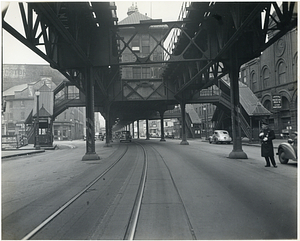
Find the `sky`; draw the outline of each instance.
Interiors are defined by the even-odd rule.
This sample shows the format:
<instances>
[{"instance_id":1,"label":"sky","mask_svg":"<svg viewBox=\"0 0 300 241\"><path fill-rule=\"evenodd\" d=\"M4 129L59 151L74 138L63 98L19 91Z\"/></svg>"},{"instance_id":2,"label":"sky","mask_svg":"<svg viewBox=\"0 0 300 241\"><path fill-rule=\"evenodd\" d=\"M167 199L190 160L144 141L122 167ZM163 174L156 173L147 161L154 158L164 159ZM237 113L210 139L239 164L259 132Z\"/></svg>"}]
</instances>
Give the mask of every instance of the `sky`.
<instances>
[{"instance_id":1,"label":"sky","mask_svg":"<svg viewBox=\"0 0 300 241\"><path fill-rule=\"evenodd\" d=\"M137 4L138 9L140 13L145 14L150 17L154 19L163 19L163 21L173 21L177 20L180 10L183 1L141 1L137 2L127 1L116 1L118 21L120 21L127 17L127 12L129 7L133 4ZM4 64L49 64L17 40L4 30L2 30L3 43L2 56ZM19 11L18 5L16 1L10 3L6 14L5 19L8 23L20 31L24 30L23 29ZM1 1L1 10L6 6L8 2Z\"/></svg>"}]
</instances>

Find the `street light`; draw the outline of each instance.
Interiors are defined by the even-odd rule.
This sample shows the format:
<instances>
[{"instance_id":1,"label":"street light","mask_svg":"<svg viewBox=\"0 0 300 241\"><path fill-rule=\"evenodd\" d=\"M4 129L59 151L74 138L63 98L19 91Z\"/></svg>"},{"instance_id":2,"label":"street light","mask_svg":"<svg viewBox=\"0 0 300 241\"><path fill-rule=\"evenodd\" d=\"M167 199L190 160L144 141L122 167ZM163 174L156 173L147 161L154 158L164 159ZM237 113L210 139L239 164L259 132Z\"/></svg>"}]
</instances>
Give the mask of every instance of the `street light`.
<instances>
[{"instance_id":1,"label":"street light","mask_svg":"<svg viewBox=\"0 0 300 241\"><path fill-rule=\"evenodd\" d=\"M206 122L208 122L207 117L207 108L205 107L203 107L204 115L205 125L206 139L207 141L208 137L208 128L207 127L208 123Z\"/></svg>"},{"instance_id":2,"label":"street light","mask_svg":"<svg viewBox=\"0 0 300 241\"><path fill-rule=\"evenodd\" d=\"M36 136L35 149L39 150L40 149L39 138L39 98L40 92L38 91L36 91L35 94L37 98L37 117L36 132Z\"/></svg>"}]
</instances>

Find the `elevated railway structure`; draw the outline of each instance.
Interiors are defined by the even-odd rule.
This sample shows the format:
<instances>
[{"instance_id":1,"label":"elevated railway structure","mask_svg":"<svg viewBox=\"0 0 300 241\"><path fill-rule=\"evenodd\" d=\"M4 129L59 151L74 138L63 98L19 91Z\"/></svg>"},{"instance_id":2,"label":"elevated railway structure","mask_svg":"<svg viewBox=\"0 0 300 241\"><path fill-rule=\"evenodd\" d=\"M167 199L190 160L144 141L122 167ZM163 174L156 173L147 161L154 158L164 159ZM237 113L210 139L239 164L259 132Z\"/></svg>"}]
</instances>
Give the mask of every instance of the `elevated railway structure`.
<instances>
[{"instance_id":1,"label":"elevated railway structure","mask_svg":"<svg viewBox=\"0 0 300 241\"><path fill-rule=\"evenodd\" d=\"M199 102L199 91L218 84L218 80L229 74L230 84L230 108L233 138L233 149L229 156L231 158L247 158L247 154L242 151L239 91L238 79L240 66L244 63L260 55L262 51L275 42L286 33L297 26L297 2L283 2L281 7L275 2L198 2L184 3L178 21L164 22L157 20L144 20L136 24L118 25L116 7L114 3L104 2L29 2L27 3L18 3L24 32L19 31L6 21L5 15L6 9L2 11L2 27L12 35L58 70L68 79L69 83L74 85L82 92L86 109L86 126L87 132L86 153L82 160L98 159L95 149L94 134L94 111L100 111L106 120L107 133L109 133L115 121L119 119L119 124L126 124L139 119L147 119L159 112L162 118L165 111L171 109L177 104L181 105L183 123L185 123L185 104ZM121 69L125 66L144 66L152 64L162 67L162 73L156 80L156 84L150 79L144 79L133 86L133 81L124 81ZM132 44L136 35L148 32L154 44L148 53L142 56L138 54ZM132 36L128 39L124 39L119 33L126 28L132 29ZM125 50L130 52L135 57L124 62L121 58ZM162 29L160 37L152 34L150 30L158 27ZM183 124L181 144L187 144L185 129ZM158 50L163 54L161 58L154 57ZM164 46L169 40L169 47ZM109 146L109 138L105 141Z\"/></svg>"}]
</instances>

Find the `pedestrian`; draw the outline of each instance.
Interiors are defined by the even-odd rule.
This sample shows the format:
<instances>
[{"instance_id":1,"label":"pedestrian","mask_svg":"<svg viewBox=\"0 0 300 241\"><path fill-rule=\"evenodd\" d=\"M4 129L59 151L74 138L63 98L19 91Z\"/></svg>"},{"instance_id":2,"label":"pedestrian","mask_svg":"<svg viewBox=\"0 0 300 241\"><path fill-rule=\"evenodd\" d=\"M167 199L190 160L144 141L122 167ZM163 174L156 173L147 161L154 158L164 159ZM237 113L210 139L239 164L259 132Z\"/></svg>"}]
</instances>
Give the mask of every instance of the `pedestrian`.
<instances>
[{"instance_id":1,"label":"pedestrian","mask_svg":"<svg viewBox=\"0 0 300 241\"><path fill-rule=\"evenodd\" d=\"M273 144L272 140L275 139L275 134L273 130L269 128L268 124L266 121L262 121L262 130L260 134L259 133L259 137L261 140L261 156L264 157L265 157L266 163L265 167L270 167L270 161L275 168L277 168L276 163L274 157L274 151Z\"/></svg>"}]
</instances>

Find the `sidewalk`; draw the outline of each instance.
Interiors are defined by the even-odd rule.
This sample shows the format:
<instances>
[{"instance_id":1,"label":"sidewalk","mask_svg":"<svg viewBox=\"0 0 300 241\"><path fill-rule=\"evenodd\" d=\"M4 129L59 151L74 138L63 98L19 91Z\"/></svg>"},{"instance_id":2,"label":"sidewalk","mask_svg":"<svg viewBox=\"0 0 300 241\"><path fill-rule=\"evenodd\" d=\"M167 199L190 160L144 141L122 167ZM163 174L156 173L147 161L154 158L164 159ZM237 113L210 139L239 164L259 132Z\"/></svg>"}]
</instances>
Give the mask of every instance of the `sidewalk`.
<instances>
[{"instance_id":1,"label":"sidewalk","mask_svg":"<svg viewBox=\"0 0 300 241\"><path fill-rule=\"evenodd\" d=\"M242 141L242 145L252 146L261 147L261 143L259 142L254 142L250 143L248 138L243 138ZM287 139L274 139L273 141L273 145L275 149L277 149L279 145L280 144L284 142L288 143L287 142ZM204 139L206 138L203 138L201 139L198 140L205 142L207 142L209 141Z\"/></svg>"},{"instance_id":2,"label":"sidewalk","mask_svg":"<svg viewBox=\"0 0 300 241\"><path fill-rule=\"evenodd\" d=\"M58 147L56 143L54 143L54 146L49 148L42 148L39 150L37 150L35 149L33 144L30 144L19 149L15 150L2 150L1 153L1 157L2 159L16 156L28 155L33 154L45 152L45 150L53 150ZM242 145L256 146L259 147L261 146L260 143L249 143L249 140L245 138L242 141ZM273 141L273 145L275 149L277 149L279 144L280 144L283 142L287 142L287 140L285 139L276 139L274 140ZM65 143L59 143L59 145L62 145L67 147L68 148L74 148L73 145ZM205 138L201 139L198 139L199 141L208 142L208 140L205 140Z\"/></svg>"},{"instance_id":3,"label":"sidewalk","mask_svg":"<svg viewBox=\"0 0 300 241\"><path fill-rule=\"evenodd\" d=\"M22 147L18 149L5 150L1 150L1 158L7 158L17 156L27 155L32 154L38 153L45 152L45 149L41 148L42 149L38 150L35 149L33 144L29 144L27 145Z\"/></svg>"}]
</instances>

